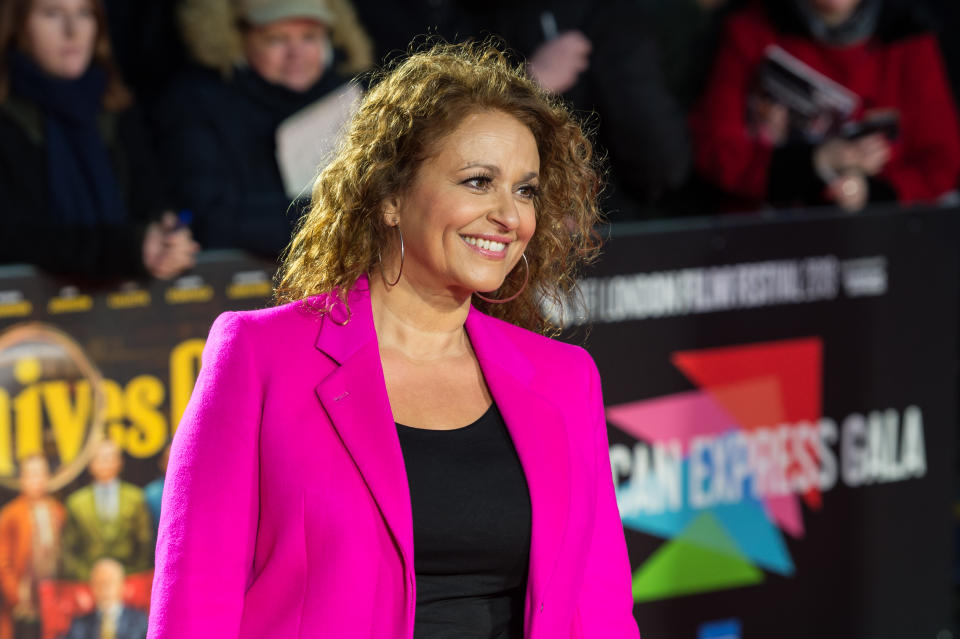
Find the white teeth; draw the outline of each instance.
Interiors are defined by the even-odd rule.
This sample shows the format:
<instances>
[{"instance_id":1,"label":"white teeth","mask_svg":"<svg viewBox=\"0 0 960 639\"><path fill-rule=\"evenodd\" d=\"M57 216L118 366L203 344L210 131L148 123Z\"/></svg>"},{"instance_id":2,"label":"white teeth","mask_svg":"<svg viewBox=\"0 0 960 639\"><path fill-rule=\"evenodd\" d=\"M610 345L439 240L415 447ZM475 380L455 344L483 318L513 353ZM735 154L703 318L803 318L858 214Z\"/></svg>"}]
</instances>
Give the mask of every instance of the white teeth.
<instances>
[{"instance_id":1,"label":"white teeth","mask_svg":"<svg viewBox=\"0 0 960 639\"><path fill-rule=\"evenodd\" d=\"M503 251L506 247L506 243L468 236L462 236L465 241L473 245L486 250L497 252Z\"/></svg>"}]
</instances>

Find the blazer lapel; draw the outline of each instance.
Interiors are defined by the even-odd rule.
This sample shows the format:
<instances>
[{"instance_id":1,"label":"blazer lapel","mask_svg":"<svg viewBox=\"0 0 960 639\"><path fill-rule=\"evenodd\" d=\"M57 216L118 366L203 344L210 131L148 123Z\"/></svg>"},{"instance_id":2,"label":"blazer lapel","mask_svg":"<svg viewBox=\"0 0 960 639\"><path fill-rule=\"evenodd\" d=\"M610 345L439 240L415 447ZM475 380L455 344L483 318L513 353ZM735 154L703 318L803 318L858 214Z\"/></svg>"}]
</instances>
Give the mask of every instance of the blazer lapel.
<instances>
[{"instance_id":1,"label":"blazer lapel","mask_svg":"<svg viewBox=\"0 0 960 639\"><path fill-rule=\"evenodd\" d=\"M557 406L530 388L535 369L524 354L515 348L508 337L500 334L490 318L471 308L466 327L489 389L503 417L523 467L531 499L532 522L529 578L526 606L527 633L529 637L531 613L541 609L546 590L558 560L569 517L570 495L569 460L563 416Z\"/></svg>"},{"instance_id":2,"label":"blazer lapel","mask_svg":"<svg viewBox=\"0 0 960 639\"><path fill-rule=\"evenodd\" d=\"M349 322L344 322L337 317L345 317L340 307L324 317L315 346L337 363L338 367L315 386L316 394L345 447L352 458L387 524L408 571L413 572L413 542L411 502L403 458L387 394L365 281L361 281L349 299L351 315Z\"/></svg>"}]
</instances>

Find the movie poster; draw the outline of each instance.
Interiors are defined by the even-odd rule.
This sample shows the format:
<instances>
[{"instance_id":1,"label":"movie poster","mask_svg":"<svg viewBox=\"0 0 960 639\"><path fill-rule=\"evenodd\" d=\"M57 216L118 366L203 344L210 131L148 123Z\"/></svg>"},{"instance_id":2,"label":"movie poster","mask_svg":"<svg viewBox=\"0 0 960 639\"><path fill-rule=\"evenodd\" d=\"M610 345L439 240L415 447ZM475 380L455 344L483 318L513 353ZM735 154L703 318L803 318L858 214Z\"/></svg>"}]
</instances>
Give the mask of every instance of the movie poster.
<instances>
[{"instance_id":1,"label":"movie poster","mask_svg":"<svg viewBox=\"0 0 960 639\"><path fill-rule=\"evenodd\" d=\"M208 255L191 274L169 282L117 282L95 285L63 281L10 268L0 269L0 615L0 638L84 636L94 627L92 613L114 600L124 606L113 631L116 638L143 636L149 606L156 538L169 444L194 386L209 325L221 311L263 307L269 302L273 269L269 264L227 252Z\"/></svg>"}]
</instances>

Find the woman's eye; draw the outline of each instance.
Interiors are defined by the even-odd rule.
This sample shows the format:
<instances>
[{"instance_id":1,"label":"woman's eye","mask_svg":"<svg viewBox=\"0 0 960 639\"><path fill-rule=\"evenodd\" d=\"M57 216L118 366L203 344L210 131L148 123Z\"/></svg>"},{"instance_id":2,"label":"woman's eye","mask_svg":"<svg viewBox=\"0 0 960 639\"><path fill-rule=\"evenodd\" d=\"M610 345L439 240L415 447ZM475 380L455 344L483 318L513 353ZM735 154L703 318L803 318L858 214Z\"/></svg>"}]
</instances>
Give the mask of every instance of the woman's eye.
<instances>
[{"instance_id":1,"label":"woman's eye","mask_svg":"<svg viewBox=\"0 0 960 639\"><path fill-rule=\"evenodd\" d=\"M519 187L518 191L522 197L529 199L535 198L539 193L539 187L532 185L524 185Z\"/></svg>"},{"instance_id":2,"label":"woman's eye","mask_svg":"<svg viewBox=\"0 0 960 639\"><path fill-rule=\"evenodd\" d=\"M476 189L482 190L488 187L492 181L491 177L485 176L473 176L464 181L464 183Z\"/></svg>"}]
</instances>

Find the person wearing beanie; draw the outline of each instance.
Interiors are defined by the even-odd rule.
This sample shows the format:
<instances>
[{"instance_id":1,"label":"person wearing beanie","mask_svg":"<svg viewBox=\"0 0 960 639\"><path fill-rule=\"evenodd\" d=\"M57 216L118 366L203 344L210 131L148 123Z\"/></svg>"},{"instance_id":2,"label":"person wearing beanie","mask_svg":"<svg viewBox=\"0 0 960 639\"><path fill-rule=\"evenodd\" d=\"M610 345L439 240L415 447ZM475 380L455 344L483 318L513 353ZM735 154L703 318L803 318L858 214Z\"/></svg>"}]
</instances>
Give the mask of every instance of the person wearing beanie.
<instances>
[{"instance_id":1,"label":"person wearing beanie","mask_svg":"<svg viewBox=\"0 0 960 639\"><path fill-rule=\"evenodd\" d=\"M182 35L196 67L176 80L154 113L163 163L175 193L194 214L193 229L203 245L210 248L237 248L274 259L284 249L308 198L308 193L291 202L277 160L277 129L287 118L339 90L357 74L372 65L372 47L347 0L186 0L181 6L179 18Z\"/></svg>"}]
</instances>

